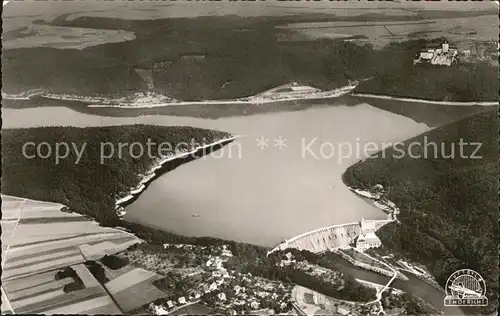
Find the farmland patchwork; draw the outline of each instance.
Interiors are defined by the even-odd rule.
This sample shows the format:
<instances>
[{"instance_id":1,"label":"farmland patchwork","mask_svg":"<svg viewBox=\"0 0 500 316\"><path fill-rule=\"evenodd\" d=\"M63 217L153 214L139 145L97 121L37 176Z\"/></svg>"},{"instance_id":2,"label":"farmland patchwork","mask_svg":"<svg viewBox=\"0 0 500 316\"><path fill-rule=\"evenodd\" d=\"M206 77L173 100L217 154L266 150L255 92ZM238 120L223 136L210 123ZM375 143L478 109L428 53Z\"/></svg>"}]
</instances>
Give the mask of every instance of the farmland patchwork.
<instances>
[{"instance_id":1,"label":"farmland patchwork","mask_svg":"<svg viewBox=\"0 0 500 316\"><path fill-rule=\"evenodd\" d=\"M133 245L142 241L124 230L102 227L80 214L65 212L62 204L38 201L2 195L2 277L2 313L32 313L55 314L77 313L88 314L118 314L149 302L146 298L129 301L111 297L115 295L119 298L126 292L147 293L155 298L163 297L164 293L153 286L152 282L162 277L146 270L125 267L127 271L117 277L128 280L120 289L113 289L114 278L107 283L113 291L106 291L105 286L99 282L84 263L123 251ZM61 274L61 271L71 271L71 274Z\"/></svg>"}]
</instances>

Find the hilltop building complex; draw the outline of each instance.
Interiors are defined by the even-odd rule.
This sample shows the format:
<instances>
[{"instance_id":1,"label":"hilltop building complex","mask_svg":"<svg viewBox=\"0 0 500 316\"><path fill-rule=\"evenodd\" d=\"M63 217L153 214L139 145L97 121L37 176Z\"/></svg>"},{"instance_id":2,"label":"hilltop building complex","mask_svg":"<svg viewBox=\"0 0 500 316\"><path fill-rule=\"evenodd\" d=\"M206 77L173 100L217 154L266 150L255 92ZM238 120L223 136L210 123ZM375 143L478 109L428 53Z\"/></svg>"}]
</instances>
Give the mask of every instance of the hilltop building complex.
<instances>
[{"instance_id":1,"label":"hilltop building complex","mask_svg":"<svg viewBox=\"0 0 500 316\"><path fill-rule=\"evenodd\" d=\"M414 65L419 64L429 64L441 66L450 66L458 60L458 50L454 48L449 48L449 44L446 40L442 43L441 48L430 49L420 52L418 56L413 61Z\"/></svg>"}]
</instances>

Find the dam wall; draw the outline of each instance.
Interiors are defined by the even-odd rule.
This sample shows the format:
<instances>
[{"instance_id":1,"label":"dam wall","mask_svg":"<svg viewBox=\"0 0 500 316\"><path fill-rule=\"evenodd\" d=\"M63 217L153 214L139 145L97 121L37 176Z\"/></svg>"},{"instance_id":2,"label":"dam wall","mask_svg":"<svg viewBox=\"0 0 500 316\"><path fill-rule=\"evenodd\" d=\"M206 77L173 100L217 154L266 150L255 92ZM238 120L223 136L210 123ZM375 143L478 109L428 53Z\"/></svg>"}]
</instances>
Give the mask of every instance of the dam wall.
<instances>
[{"instance_id":1,"label":"dam wall","mask_svg":"<svg viewBox=\"0 0 500 316\"><path fill-rule=\"evenodd\" d=\"M286 240L272 249L269 253L276 251L284 250L288 248L293 248L301 250L307 250L314 253L317 253L346 247L353 243L358 236L362 234L362 222L355 222L351 223L330 226L311 231L305 233ZM394 220L371 220L366 222L372 222L375 231Z\"/></svg>"}]
</instances>

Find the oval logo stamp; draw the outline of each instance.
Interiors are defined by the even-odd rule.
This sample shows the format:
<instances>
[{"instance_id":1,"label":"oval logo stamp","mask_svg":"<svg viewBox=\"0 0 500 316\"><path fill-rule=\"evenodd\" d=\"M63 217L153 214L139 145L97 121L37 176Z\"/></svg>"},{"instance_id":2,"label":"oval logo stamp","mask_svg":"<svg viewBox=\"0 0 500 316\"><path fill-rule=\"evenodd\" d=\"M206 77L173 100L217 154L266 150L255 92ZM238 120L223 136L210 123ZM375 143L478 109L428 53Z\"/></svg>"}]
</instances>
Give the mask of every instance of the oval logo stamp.
<instances>
[{"instance_id":1,"label":"oval logo stamp","mask_svg":"<svg viewBox=\"0 0 500 316\"><path fill-rule=\"evenodd\" d=\"M486 292L486 285L482 276L474 270L468 269L462 269L453 273L448 279L445 287L446 295L444 302L444 306L488 306L488 298L485 296Z\"/></svg>"}]
</instances>

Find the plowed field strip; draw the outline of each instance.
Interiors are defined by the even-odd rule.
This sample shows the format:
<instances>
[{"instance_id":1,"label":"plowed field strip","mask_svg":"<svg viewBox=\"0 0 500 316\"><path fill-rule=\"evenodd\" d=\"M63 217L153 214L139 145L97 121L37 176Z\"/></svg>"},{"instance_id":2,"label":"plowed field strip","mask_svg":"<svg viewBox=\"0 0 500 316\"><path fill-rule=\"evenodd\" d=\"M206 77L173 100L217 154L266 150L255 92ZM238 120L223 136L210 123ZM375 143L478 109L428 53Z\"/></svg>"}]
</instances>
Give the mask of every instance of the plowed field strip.
<instances>
[{"instance_id":1,"label":"plowed field strip","mask_svg":"<svg viewBox=\"0 0 500 316\"><path fill-rule=\"evenodd\" d=\"M82 216L77 216L73 217L41 217L23 218L19 220L19 224L23 225L26 224L40 224L57 223L78 222L86 222L90 221L86 218Z\"/></svg>"},{"instance_id":2,"label":"plowed field strip","mask_svg":"<svg viewBox=\"0 0 500 316\"><path fill-rule=\"evenodd\" d=\"M27 298L39 295L58 289L62 289L65 285L73 282L73 278L66 278L61 280L56 280L42 284L19 291L14 292L8 294L10 301L18 301Z\"/></svg>"},{"instance_id":3,"label":"plowed field strip","mask_svg":"<svg viewBox=\"0 0 500 316\"><path fill-rule=\"evenodd\" d=\"M44 256L44 258L35 257L34 259L29 262L25 262L13 265L5 266L3 271L8 270L13 270L22 268L42 263L48 262L53 260L57 260L68 257L69 257L81 254L80 253L79 251L72 251L68 253L54 253L54 255L50 256ZM75 248L75 250L79 250L77 249Z\"/></svg>"},{"instance_id":4,"label":"plowed field strip","mask_svg":"<svg viewBox=\"0 0 500 316\"><path fill-rule=\"evenodd\" d=\"M15 257L9 257L4 264L4 268L12 267L17 265L19 261L26 263L33 262L47 258L53 258L60 255L74 253L79 253L79 250L75 247L63 247L65 248L53 249L48 251L44 251L37 253L28 254Z\"/></svg>"},{"instance_id":5,"label":"plowed field strip","mask_svg":"<svg viewBox=\"0 0 500 316\"><path fill-rule=\"evenodd\" d=\"M68 293L40 302L33 304L26 305L19 309L14 310L17 313L41 313L46 310L53 309L67 305L91 299L105 295L105 294L100 287L92 287L90 288L86 288L79 291L72 292Z\"/></svg>"}]
</instances>

